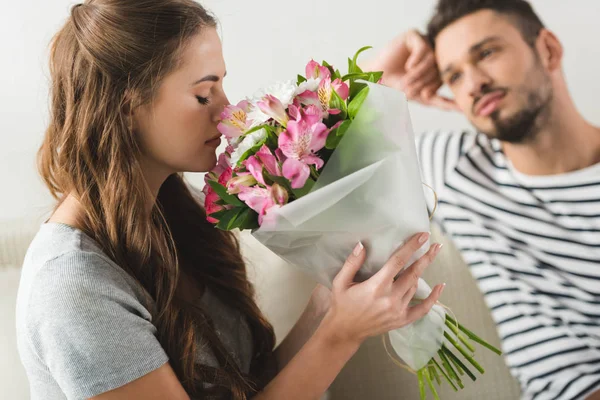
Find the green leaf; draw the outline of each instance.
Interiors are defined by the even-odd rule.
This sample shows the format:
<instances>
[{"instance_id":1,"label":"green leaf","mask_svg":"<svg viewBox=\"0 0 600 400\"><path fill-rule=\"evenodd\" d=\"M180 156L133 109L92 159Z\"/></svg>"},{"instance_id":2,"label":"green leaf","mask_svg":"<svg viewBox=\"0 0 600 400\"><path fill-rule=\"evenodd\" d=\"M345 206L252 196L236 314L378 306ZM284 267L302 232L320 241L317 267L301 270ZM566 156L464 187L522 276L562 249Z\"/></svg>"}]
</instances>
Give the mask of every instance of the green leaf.
<instances>
[{"instance_id":1,"label":"green leaf","mask_svg":"<svg viewBox=\"0 0 600 400\"><path fill-rule=\"evenodd\" d=\"M351 84L350 85L349 97L348 101L350 102L368 85L365 83L361 83L350 80Z\"/></svg>"},{"instance_id":2,"label":"green leaf","mask_svg":"<svg viewBox=\"0 0 600 400\"><path fill-rule=\"evenodd\" d=\"M369 73L364 73L360 72L362 73L349 73L343 76L342 79L343 81L350 80L354 80L359 79L368 80L368 79L370 75Z\"/></svg>"},{"instance_id":3,"label":"green leaf","mask_svg":"<svg viewBox=\"0 0 600 400\"><path fill-rule=\"evenodd\" d=\"M314 185L315 183L314 179L308 178L305 184L302 188L298 189L292 189L292 192L296 198L297 199L298 199L308 194Z\"/></svg>"},{"instance_id":4,"label":"green leaf","mask_svg":"<svg viewBox=\"0 0 600 400\"><path fill-rule=\"evenodd\" d=\"M240 164L251 156L255 154L259 151L263 144L265 144L268 138L268 134L267 137L263 140L261 141L256 144L251 148L244 153L240 158L237 164L239 166Z\"/></svg>"},{"instance_id":5,"label":"green leaf","mask_svg":"<svg viewBox=\"0 0 600 400\"><path fill-rule=\"evenodd\" d=\"M301 85L300 84L307 81L307 79L303 76L299 74L297 76L297 85Z\"/></svg>"},{"instance_id":6,"label":"green leaf","mask_svg":"<svg viewBox=\"0 0 600 400\"><path fill-rule=\"evenodd\" d=\"M351 119L354 119L358 113L362 105L367 97L369 92L369 88L368 87L364 87L354 98L350 103L348 106L348 114Z\"/></svg>"},{"instance_id":7,"label":"green leaf","mask_svg":"<svg viewBox=\"0 0 600 400\"><path fill-rule=\"evenodd\" d=\"M348 129L353 122L350 120L345 120L340 126L332 130L328 135L326 142L326 148L332 150L336 148Z\"/></svg>"},{"instance_id":8,"label":"green leaf","mask_svg":"<svg viewBox=\"0 0 600 400\"><path fill-rule=\"evenodd\" d=\"M333 109L337 109L341 111L342 112L335 117L339 118L341 120L342 120L346 119L348 111L347 109L346 102L339 96L335 90L332 90L332 94L331 99L329 105L329 107Z\"/></svg>"},{"instance_id":9,"label":"green leaf","mask_svg":"<svg viewBox=\"0 0 600 400\"><path fill-rule=\"evenodd\" d=\"M224 209L217 212L211 213L213 214L208 214L209 216L218 220L220 220L231 210L225 209Z\"/></svg>"},{"instance_id":10,"label":"green leaf","mask_svg":"<svg viewBox=\"0 0 600 400\"><path fill-rule=\"evenodd\" d=\"M369 46L365 46L357 51L353 58L348 60L349 64L348 73L363 73L362 69L357 65L358 56L364 51L369 49L373 47Z\"/></svg>"},{"instance_id":11,"label":"green leaf","mask_svg":"<svg viewBox=\"0 0 600 400\"><path fill-rule=\"evenodd\" d=\"M249 208L245 208L242 212L238 214L234 220L230 221L230 225L228 230L232 230L238 228L241 230L248 229L253 229L258 227L258 214L253 210Z\"/></svg>"},{"instance_id":12,"label":"green leaf","mask_svg":"<svg viewBox=\"0 0 600 400\"><path fill-rule=\"evenodd\" d=\"M258 218L258 214L252 209L248 208L244 213L237 218L240 222L239 226L237 226L240 230L255 229L259 227Z\"/></svg>"},{"instance_id":13,"label":"green leaf","mask_svg":"<svg viewBox=\"0 0 600 400\"><path fill-rule=\"evenodd\" d=\"M358 58L361 53L372 48L372 46L365 46L358 50L354 56L353 61L354 64L357 64Z\"/></svg>"},{"instance_id":14,"label":"green leaf","mask_svg":"<svg viewBox=\"0 0 600 400\"><path fill-rule=\"evenodd\" d=\"M340 142L342 138L334 134L330 133L327 138L326 141L326 148L332 150L336 149Z\"/></svg>"},{"instance_id":15,"label":"green leaf","mask_svg":"<svg viewBox=\"0 0 600 400\"><path fill-rule=\"evenodd\" d=\"M229 231L227 230L231 230L230 226L234 223L237 217L244 209L243 207L235 207L224 214L224 216L220 219L218 224L215 226L219 229Z\"/></svg>"},{"instance_id":16,"label":"green leaf","mask_svg":"<svg viewBox=\"0 0 600 400\"><path fill-rule=\"evenodd\" d=\"M369 76L366 80L370 81L368 82L376 83L380 80L383 75L383 71L379 71L377 72L372 72L368 74Z\"/></svg>"},{"instance_id":17,"label":"green leaf","mask_svg":"<svg viewBox=\"0 0 600 400\"><path fill-rule=\"evenodd\" d=\"M208 181L208 183L211 187L217 194L220 198L228 204L234 205L240 207L245 205L234 195L229 194L224 186L214 181Z\"/></svg>"}]
</instances>

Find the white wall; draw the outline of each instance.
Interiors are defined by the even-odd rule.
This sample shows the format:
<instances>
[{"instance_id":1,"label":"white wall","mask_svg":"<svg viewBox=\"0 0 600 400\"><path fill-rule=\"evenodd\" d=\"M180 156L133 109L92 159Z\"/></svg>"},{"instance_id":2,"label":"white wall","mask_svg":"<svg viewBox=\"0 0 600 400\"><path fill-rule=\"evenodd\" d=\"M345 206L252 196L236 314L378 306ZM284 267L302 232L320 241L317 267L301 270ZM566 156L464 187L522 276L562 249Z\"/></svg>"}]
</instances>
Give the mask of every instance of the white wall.
<instances>
[{"instance_id":1,"label":"white wall","mask_svg":"<svg viewBox=\"0 0 600 400\"><path fill-rule=\"evenodd\" d=\"M252 93L257 88L275 80L290 79L303 70L305 63L312 57L319 61L326 59L345 70L346 58L363 45L380 46L399 32L411 27L423 28L436 0L319 0L290 1L284 0L205 0L203 4L213 11L221 22L228 73L226 89L232 102ZM48 75L46 66L48 43L67 15L72 0L33 0L27 1L3 0L0 18L0 181L0 219L21 217L27 215L39 217L49 209L50 198L37 175L34 158L47 122ZM578 106L586 117L596 124L600 124L600 115L597 111L600 63L600 49L597 39L600 35L600 3L596 0L533 0L532 2L547 25L556 32L566 48L565 67L570 88ZM461 128L469 126L461 116L411 105L411 113L415 131L439 128ZM200 183L200 176L194 176L192 181Z\"/></svg>"}]
</instances>

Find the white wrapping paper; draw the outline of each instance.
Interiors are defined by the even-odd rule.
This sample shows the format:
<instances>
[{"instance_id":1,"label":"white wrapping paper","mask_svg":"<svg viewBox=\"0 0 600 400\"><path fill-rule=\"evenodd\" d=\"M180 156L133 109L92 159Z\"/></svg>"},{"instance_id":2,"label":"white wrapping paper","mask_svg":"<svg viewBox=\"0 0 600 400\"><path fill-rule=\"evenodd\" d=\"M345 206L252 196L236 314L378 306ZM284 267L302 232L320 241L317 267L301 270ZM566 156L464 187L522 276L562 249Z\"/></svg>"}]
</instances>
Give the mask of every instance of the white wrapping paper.
<instances>
[{"instance_id":1,"label":"white wrapping paper","mask_svg":"<svg viewBox=\"0 0 600 400\"><path fill-rule=\"evenodd\" d=\"M429 221L406 98L402 93L384 86L369 83L370 90L366 100L355 119L326 165L312 191L307 195L277 210L272 224L262 226L252 234L268 248L327 287L331 287L332 281L357 243L361 241L367 250L367 259L357 276L356 281L364 281L380 269L396 249L417 232L429 231ZM442 307L436 305L426 317L408 326L390 332L390 341L397 354L412 369L417 370L426 365L442 345L445 313ZM421 279L415 299L425 299L432 289ZM407 265L425 253L430 246L428 241Z\"/></svg>"}]
</instances>

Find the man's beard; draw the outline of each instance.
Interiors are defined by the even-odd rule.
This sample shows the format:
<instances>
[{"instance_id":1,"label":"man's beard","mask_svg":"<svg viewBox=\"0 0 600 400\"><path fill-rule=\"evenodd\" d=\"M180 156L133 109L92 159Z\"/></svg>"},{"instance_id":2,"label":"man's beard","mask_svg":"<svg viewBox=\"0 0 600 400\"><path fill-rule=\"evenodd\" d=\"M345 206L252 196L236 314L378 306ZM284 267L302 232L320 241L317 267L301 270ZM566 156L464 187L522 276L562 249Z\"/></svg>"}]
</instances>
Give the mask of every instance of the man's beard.
<instances>
[{"instance_id":1,"label":"man's beard","mask_svg":"<svg viewBox=\"0 0 600 400\"><path fill-rule=\"evenodd\" d=\"M499 140L515 144L533 141L542 127L546 119L550 105L551 95L543 99L540 92L531 90L527 95L527 101L525 107L513 115L504 119L500 118L500 110L495 111L490 115L494 128L493 136Z\"/></svg>"},{"instance_id":2,"label":"man's beard","mask_svg":"<svg viewBox=\"0 0 600 400\"><path fill-rule=\"evenodd\" d=\"M535 139L536 135L546 125L550 112L551 103L553 96L553 92L550 78L538 63L526 76L525 82L533 82L538 83L533 85L526 83L515 89L518 96L526 99L525 104L522 109L518 111L513 115L504 118L500 118L501 110L494 111L490 116L493 126L493 130L487 132L482 130L483 133L503 141L516 144L530 142ZM487 90L482 91L482 95L497 90L489 87Z\"/></svg>"}]
</instances>

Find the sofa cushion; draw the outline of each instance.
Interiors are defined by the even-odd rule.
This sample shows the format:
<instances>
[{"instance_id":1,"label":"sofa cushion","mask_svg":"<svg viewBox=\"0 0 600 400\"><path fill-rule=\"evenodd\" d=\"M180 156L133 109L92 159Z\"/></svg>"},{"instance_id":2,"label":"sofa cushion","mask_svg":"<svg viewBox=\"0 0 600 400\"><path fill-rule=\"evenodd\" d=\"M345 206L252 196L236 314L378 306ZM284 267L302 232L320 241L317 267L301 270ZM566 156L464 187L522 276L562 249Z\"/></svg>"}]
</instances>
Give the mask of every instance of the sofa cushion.
<instances>
[{"instance_id":1,"label":"sofa cushion","mask_svg":"<svg viewBox=\"0 0 600 400\"><path fill-rule=\"evenodd\" d=\"M16 266L5 265L0 267L0 315L2 319L0 326L0 371L0 383L2 398L9 399L29 399L29 387L25 372L20 360L17 349L16 336L16 323L15 318L16 296L18 288L20 276L20 268Z\"/></svg>"}]
</instances>

